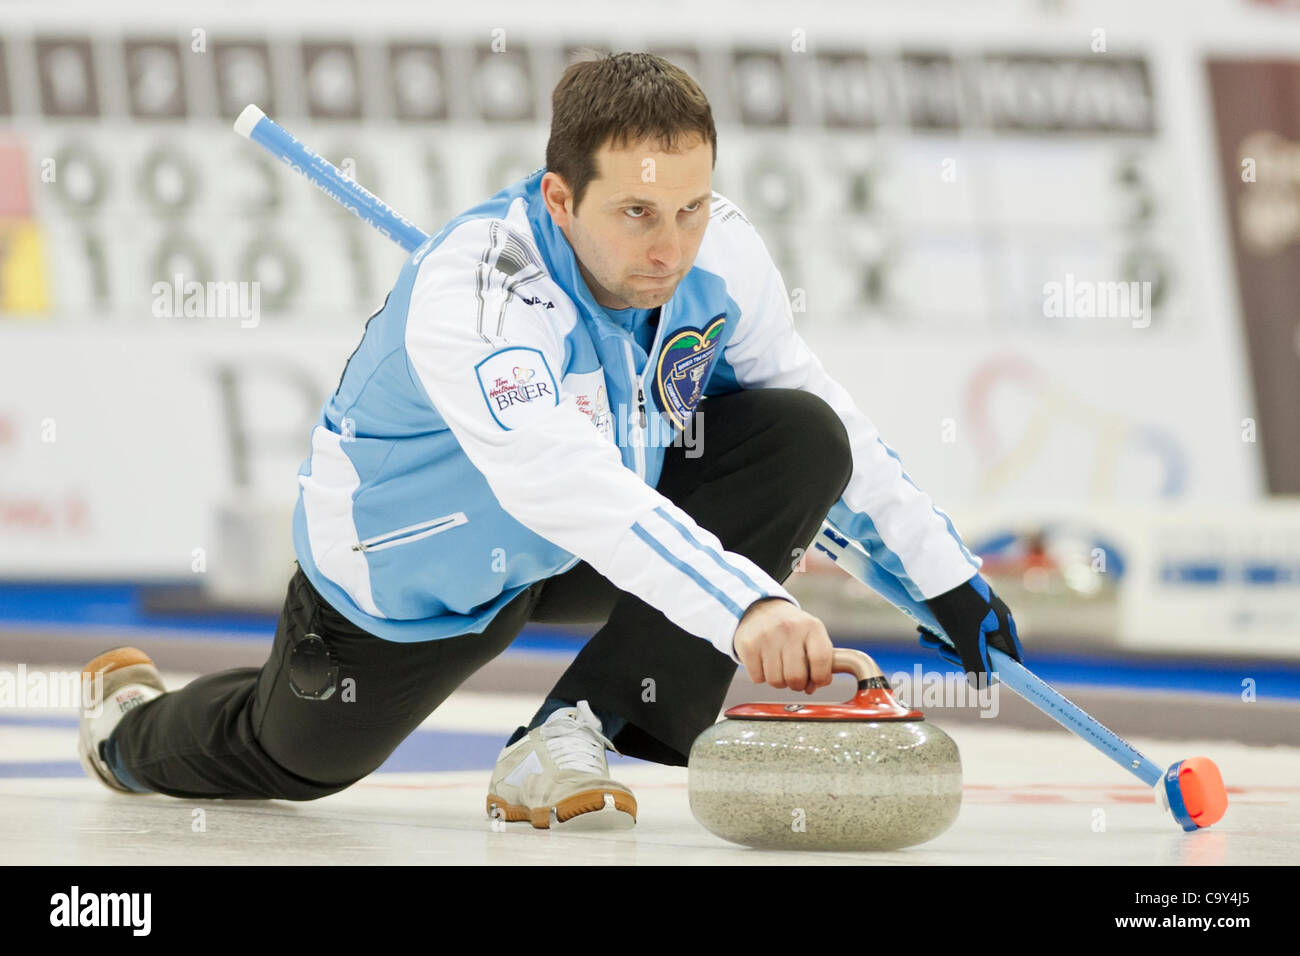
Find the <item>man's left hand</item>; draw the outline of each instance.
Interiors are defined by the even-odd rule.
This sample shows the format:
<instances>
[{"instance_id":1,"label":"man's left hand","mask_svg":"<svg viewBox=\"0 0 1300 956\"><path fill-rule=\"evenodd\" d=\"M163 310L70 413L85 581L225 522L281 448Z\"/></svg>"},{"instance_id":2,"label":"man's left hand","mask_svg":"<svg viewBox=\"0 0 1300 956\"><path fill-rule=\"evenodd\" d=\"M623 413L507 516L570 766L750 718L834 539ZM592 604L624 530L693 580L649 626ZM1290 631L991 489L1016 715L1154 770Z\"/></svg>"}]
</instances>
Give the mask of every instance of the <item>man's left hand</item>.
<instances>
[{"instance_id":1,"label":"man's left hand","mask_svg":"<svg viewBox=\"0 0 1300 956\"><path fill-rule=\"evenodd\" d=\"M936 650L947 660L962 667L973 685L983 687L992 668L988 647L996 647L1018 662L1022 661L1023 652L1011 612L980 575L976 574L967 582L926 602L941 627L952 641L951 645L923 627L919 628L921 645Z\"/></svg>"}]
</instances>

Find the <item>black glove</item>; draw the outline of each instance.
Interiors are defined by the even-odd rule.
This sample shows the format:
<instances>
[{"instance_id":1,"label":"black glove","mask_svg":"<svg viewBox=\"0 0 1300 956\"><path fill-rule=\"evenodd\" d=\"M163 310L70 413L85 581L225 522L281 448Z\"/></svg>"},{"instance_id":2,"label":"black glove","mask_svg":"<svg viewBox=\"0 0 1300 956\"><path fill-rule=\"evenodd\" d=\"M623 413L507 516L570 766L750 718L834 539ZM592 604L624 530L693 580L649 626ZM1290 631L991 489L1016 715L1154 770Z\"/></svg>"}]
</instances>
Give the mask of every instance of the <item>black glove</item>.
<instances>
[{"instance_id":1,"label":"black glove","mask_svg":"<svg viewBox=\"0 0 1300 956\"><path fill-rule=\"evenodd\" d=\"M962 667L967 673L969 682L977 688L986 686L989 671L993 669L988 650L990 646L999 649L1018 662L1022 661L1023 652L1011 612L980 575L976 574L967 582L926 602L940 626L952 641L951 645L924 627L919 628L921 645L936 650L947 660Z\"/></svg>"}]
</instances>

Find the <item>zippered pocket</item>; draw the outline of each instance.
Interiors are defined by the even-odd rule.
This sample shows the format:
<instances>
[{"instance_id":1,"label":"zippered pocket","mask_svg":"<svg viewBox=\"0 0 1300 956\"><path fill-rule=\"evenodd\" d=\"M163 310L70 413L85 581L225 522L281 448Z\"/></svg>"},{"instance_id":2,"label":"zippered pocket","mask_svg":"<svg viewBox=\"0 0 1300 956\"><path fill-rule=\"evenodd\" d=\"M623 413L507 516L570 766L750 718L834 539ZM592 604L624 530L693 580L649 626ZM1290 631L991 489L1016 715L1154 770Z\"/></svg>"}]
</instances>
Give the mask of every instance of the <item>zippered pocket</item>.
<instances>
[{"instance_id":1,"label":"zippered pocket","mask_svg":"<svg viewBox=\"0 0 1300 956\"><path fill-rule=\"evenodd\" d=\"M359 542L352 546L352 550L364 552L380 550L395 546L408 544L468 523L467 517L462 511L384 533Z\"/></svg>"}]
</instances>

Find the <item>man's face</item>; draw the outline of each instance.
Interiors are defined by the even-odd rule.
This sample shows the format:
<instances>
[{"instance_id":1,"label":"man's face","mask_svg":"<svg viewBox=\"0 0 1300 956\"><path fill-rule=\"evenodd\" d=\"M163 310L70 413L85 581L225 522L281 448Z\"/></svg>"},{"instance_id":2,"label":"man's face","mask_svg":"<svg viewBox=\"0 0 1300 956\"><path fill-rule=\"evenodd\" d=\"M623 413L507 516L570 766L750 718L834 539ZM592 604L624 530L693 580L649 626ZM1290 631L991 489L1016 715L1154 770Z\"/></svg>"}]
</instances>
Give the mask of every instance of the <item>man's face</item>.
<instances>
[{"instance_id":1,"label":"man's face","mask_svg":"<svg viewBox=\"0 0 1300 956\"><path fill-rule=\"evenodd\" d=\"M563 179L553 172L546 172L540 186L553 219L573 247L583 279L599 304L610 309L653 308L667 302L686 273L691 269L709 221L713 149L705 138L679 140L680 152L666 153L650 140L614 150L608 143L596 153L596 177L589 183L578 211L573 209L573 197Z\"/></svg>"}]
</instances>

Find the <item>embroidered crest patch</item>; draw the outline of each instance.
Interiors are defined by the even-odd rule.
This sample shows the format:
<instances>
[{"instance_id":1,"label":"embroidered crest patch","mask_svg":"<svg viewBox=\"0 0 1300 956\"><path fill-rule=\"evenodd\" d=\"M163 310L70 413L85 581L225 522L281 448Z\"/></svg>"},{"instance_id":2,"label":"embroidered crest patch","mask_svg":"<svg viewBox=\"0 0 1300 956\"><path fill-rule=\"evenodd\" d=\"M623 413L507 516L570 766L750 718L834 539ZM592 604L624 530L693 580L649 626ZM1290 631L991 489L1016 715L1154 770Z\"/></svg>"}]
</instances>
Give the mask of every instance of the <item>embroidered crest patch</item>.
<instances>
[{"instance_id":1,"label":"embroidered crest patch","mask_svg":"<svg viewBox=\"0 0 1300 956\"><path fill-rule=\"evenodd\" d=\"M656 379L661 407L678 428L684 428L700 399L716 354L718 341L726 320L724 315L718 315L703 329L684 329L674 334L664 345L658 360Z\"/></svg>"}]
</instances>

